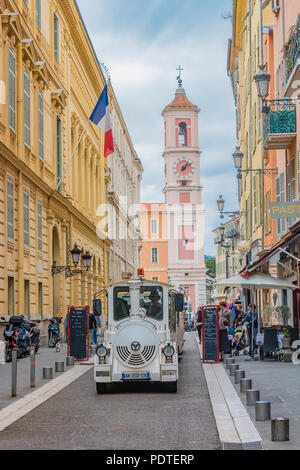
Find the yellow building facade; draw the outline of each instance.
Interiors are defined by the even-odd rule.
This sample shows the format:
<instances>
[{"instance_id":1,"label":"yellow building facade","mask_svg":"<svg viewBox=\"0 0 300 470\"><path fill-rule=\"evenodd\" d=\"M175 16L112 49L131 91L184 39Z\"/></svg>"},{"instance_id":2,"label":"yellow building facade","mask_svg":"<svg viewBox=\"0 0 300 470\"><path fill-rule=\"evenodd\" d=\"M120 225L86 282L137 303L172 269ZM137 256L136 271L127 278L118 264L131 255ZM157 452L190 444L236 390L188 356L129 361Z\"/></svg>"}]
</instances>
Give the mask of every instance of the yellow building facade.
<instances>
[{"instance_id":1,"label":"yellow building facade","mask_svg":"<svg viewBox=\"0 0 300 470\"><path fill-rule=\"evenodd\" d=\"M105 85L105 80L75 1L71 0L0 0L1 23L0 28L0 266L0 315L24 314L29 317L45 319L66 314L68 306L92 306L93 295L107 282L107 259L111 243L108 239L106 225L101 223L102 214L96 209L106 203L106 191L110 178L110 172L103 154L104 138L102 131L87 121ZM64 272L53 275L52 267L55 262L57 266L73 265L70 251L76 244L84 255L87 251L92 256L91 267L88 271L84 270L82 258L78 266L84 272L72 277L66 277ZM63 171L75 149L74 157L66 175L59 186ZM76 150L76 144L83 133L82 140Z\"/></svg>"},{"instance_id":2,"label":"yellow building facade","mask_svg":"<svg viewBox=\"0 0 300 470\"><path fill-rule=\"evenodd\" d=\"M241 177L239 181L240 217L240 239L249 241L251 247L248 262L255 260L258 254L264 247L264 218L262 200L264 196L264 177L260 171L264 166L266 155L263 142L263 120L261 110L261 101L258 95L254 76L259 70L259 66L262 62L262 37L263 25L268 25L272 17L272 2L262 2L258 0L234 0L233 5L233 29L232 38L229 42L229 51L228 72L231 77L235 100L237 120L237 145L243 154L243 160Z\"/></svg>"}]
</instances>

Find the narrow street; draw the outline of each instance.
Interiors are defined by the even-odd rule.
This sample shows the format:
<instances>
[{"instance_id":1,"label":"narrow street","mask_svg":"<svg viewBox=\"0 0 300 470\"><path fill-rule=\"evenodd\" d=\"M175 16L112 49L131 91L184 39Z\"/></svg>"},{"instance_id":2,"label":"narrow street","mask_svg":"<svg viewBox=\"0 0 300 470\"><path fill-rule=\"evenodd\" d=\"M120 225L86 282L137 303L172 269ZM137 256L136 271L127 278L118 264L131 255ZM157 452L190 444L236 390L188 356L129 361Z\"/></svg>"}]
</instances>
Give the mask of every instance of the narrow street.
<instances>
[{"instance_id":1,"label":"narrow street","mask_svg":"<svg viewBox=\"0 0 300 470\"><path fill-rule=\"evenodd\" d=\"M195 333L187 333L184 352L180 365L180 377L177 394L162 393L157 387L141 386L116 387L112 394L97 395L92 371L88 372L70 386L0 433L0 449L35 450L84 450L88 449L167 450L213 450L219 448L219 439L195 339Z\"/></svg>"}]
</instances>

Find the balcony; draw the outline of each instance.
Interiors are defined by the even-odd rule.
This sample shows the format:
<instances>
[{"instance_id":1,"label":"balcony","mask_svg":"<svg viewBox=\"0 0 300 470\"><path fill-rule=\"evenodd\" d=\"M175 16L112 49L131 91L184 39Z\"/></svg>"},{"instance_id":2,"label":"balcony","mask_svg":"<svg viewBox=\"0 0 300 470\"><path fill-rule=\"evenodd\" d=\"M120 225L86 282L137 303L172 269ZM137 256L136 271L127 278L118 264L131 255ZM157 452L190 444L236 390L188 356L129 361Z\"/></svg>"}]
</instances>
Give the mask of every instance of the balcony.
<instances>
[{"instance_id":1,"label":"balcony","mask_svg":"<svg viewBox=\"0 0 300 470\"><path fill-rule=\"evenodd\" d=\"M297 127L296 122L296 105L289 99L283 99L281 100L272 100L265 102L265 107L267 104L268 111L265 117L264 124L265 149L271 150L284 149L288 149L293 142L296 136L296 131Z\"/></svg>"},{"instance_id":2,"label":"balcony","mask_svg":"<svg viewBox=\"0 0 300 470\"><path fill-rule=\"evenodd\" d=\"M285 57L286 73L286 79L287 85L285 91L285 96L290 98L294 97L300 97L300 15L299 15L295 26L291 33L289 41L285 48L284 59Z\"/></svg>"}]
</instances>

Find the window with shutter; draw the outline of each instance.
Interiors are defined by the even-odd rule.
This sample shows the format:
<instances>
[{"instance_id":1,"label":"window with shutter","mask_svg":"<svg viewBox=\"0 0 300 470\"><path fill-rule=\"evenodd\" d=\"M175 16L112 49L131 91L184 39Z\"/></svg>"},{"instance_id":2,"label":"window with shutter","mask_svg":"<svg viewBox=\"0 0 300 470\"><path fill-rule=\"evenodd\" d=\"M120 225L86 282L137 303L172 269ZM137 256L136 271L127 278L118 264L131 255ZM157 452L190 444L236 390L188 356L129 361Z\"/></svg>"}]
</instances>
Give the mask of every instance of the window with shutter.
<instances>
[{"instance_id":1,"label":"window with shutter","mask_svg":"<svg viewBox=\"0 0 300 470\"><path fill-rule=\"evenodd\" d=\"M280 202L281 201L280 190L280 176L279 176L277 177L276 178L275 186L276 188L276 202ZM281 234L281 219L276 219L276 222L277 236L280 236Z\"/></svg>"},{"instance_id":2,"label":"window with shutter","mask_svg":"<svg viewBox=\"0 0 300 470\"><path fill-rule=\"evenodd\" d=\"M281 202L285 202L286 198L285 189L285 175L283 171L280 175L280 200ZM285 231L286 227L286 219L281 219L281 235L283 235Z\"/></svg>"},{"instance_id":3,"label":"window with shutter","mask_svg":"<svg viewBox=\"0 0 300 470\"><path fill-rule=\"evenodd\" d=\"M24 143L29 149L30 147L30 77L24 70L23 75L23 105L24 109L23 111L24 131Z\"/></svg>"},{"instance_id":4,"label":"window with shutter","mask_svg":"<svg viewBox=\"0 0 300 470\"><path fill-rule=\"evenodd\" d=\"M9 46L8 51L8 124L10 129L16 132L16 56L13 50Z\"/></svg>"},{"instance_id":5,"label":"window with shutter","mask_svg":"<svg viewBox=\"0 0 300 470\"><path fill-rule=\"evenodd\" d=\"M54 56L57 61L59 61L59 21L57 16L54 12L54 21L53 19L54 27L54 40L53 38L54 44L53 43L54 48Z\"/></svg>"},{"instance_id":6,"label":"window with shutter","mask_svg":"<svg viewBox=\"0 0 300 470\"><path fill-rule=\"evenodd\" d=\"M298 178L298 200L300 200L300 142L299 144L297 154L297 162Z\"/></svg>"},{"instance_id":7,"label":"window with shutter","mask_svg":"<svg viewBox=\"0 0 300 470\"><path fill-rule=\"evenodd\" d=\"M41 30L41 0L35 0L35 18L37 27Z\"/></svg>"},{"instance_id":8,"label":"window with shutter","mask_svg":"<svg viewBox=\"0 0 300 470\"><path fill-rule=\"evenodd\" d=\"M7 236L9 241L14 242L14 185L13 181L9 178L7 180Z\"/></svg>"},{"instance_id":9,"label":"window with shutter","mask_svg":"<svg viewBox=\"0 0 300 470\"><path fill-rule=\"evenodd\" d=\"M257 175L254 175L253 178L253 203L254 221L254 225L257 226L258 224L258 212L257 207L258 203L257 184Z\"/></svg>"},{"instance_id":10,"label":"window with shutter","mask_svg":"<svg viewBox=\"0 0 300 470\"><path fill-rule=\"evenodd\" d=\"M56 157L57 185L61 179L62 173L62 148L61 127L61 121L59 117L57 115L56 120ZM62 183L60 183L59 188L58 186L57 191L61 193L62 191Z\"/></svg>"},{"instance_id":11,"label":"window with shutter","mask_svg":"<svg viewBox=\"0 0 300 470\"><path fill-rule=\"evenodd\" d=\"M23 195L23 224L24 242L24 246L27 248L31 247L30 246L30 217L29 196L29 192L26 190L24 190Z\"/></svg>"},{"instance_id":12,"label":"window with shutter","mask_svg":"<svg viewBox=\"0 0 300 470\"><path fill-rule=\"evenodd\" d=\"M43 95L39 89L38 91L38 155L39 157L43 162L44 158L44 100Z\"/></svg>"},{"instance_id":13,"label":"window with shutter","mask_svg":"<svg viewBox=\"0 0 300 470\"><path fill-rule=\"evenodd\" d=\"M38 250L41 254L43 249L42 240L42 204L41 200L38 200L37 203L37 226L38 244Z\"/></svg>"}]
</instances>

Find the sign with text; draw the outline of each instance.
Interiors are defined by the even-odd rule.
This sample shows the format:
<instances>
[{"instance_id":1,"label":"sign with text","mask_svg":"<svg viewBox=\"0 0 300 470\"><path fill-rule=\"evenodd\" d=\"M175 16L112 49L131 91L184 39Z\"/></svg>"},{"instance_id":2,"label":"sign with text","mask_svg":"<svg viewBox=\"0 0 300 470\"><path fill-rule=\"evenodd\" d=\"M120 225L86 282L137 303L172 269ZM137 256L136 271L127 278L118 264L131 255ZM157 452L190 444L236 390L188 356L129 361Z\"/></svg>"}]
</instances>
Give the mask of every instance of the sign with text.
<instances>
[{"instance_id":1,"label":"sign with text","mask_svg":"<svg viewBox=\"0 0 300 470\"><path fill-rule=\"evenodd\" d=\"M203 336L202 334L203 344L203 355L202 359L204 363L207 362L219 362L219 306L203 306L202 309L202 328Z\"/></svg>"},{"instance_id":2,"label":"sign with text","mask_svg":"<svg viewBox=\"0 0 300 470\"><path fill-rule=\"evenodd\" d=\"M67 322L68 331L68 356L72 356L76 360L89 360L89 306L85 307L69 307L68 312L68 318Z\"/></svg>"},{"instance_id":3,"label":"sign with text","mask_svg":"<svg viewBox=\"0 0 300 470\"><path fill-rule=\"evenodd\" d=\"M270 210L271 218L275 219L286 218L295 218L300 217L300 202L277 202L275 203L270 203Z\"/></svg>"}]
</instances>

